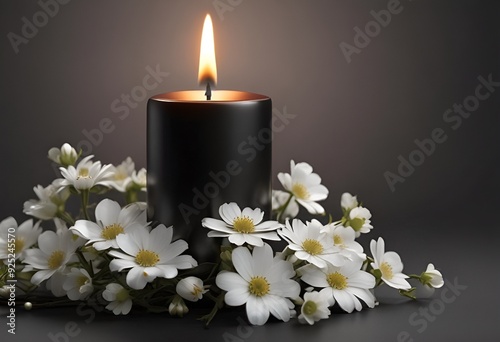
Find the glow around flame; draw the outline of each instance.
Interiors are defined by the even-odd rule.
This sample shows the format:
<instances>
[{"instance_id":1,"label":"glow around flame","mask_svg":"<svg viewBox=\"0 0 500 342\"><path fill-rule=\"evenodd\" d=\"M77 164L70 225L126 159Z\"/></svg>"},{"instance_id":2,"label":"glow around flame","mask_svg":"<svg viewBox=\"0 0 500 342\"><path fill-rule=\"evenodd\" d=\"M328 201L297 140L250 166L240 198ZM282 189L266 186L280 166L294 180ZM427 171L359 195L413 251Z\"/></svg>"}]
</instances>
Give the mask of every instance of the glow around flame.
<instances>
[{"instance_id":1,"label":"glow around flame","mask_svg":"<svg viewBox=\"0 0 500 342\"><path fill-rule=\"evenodd\" d=\"M209 14L207 14L204 23L201 41L200 52L199 68L198 79L200 85L205 85L206 83L210 83L214 86L217 82L217 72L215 52L214 41L213 26L211 18Z\"/></svg>"}]
</instances>

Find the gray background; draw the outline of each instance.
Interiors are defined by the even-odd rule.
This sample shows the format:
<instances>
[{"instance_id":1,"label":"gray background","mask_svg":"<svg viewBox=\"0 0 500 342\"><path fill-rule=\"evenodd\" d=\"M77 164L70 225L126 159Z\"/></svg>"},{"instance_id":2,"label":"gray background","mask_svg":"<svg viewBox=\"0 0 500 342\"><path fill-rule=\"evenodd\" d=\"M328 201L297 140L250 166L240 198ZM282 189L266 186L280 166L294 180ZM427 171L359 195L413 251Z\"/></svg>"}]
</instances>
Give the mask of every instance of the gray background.
<instances>
[{"instance_id":1,"label":"gray background","mask_svg":"<svg viewBox=\"0 0 500 342\"><path fill-rule=\"evenodd\" d=\"M289 160L310 162L331 192L324 206L338 216L340 194L347 190L358 196L373 213L374 232L362 240L366 248L371 237L384 236L390 249L399 251L409 272L419 272L432 260L450 280L457 278L469 288L420 335L408 322L408 315L431 301L383 307L353 315L342 315L307 331L317 333L318 339L334 338L339 333L343 340L361 340L372 332L382 340L395 340L399 330L409 330L417 341L470 340L472 336L486 342L498 337L498 286L492 234L500 228L494 211L499 203L499 88L455 130L442 119L445 111L474 93L480 75L500 81L500 5L495 1L401 1L402 9L348 64L338 45L343 42L353 45L356 27L364 28L373 18L369 11L386 9L388 1L296 1L244 0L219 18L211 0L195 1L73 1L59 7L59 12L15 53L6 35L10 32L21 34L22 17L32 18L41 8L35 1L2 1L0 8L1 58L0 143L3 163L0 171L3 187L0 218L12 215L23 221L22 202L33 197L32 186L48 184L56 175L45 155L49 148L67 142L76 145L86 139L81 130L95 130L104 117L112 120L115 130L104 136L102 144L92 145L92 155L106 163L118 163L130 155L139 167L146 166L146 100L139 101L123 121L111 108L111 103L142 83L148 65L170 73L147 97L167 91L196 89L199 40L204 14L210 11L214 21L220 88L252 91L270 96L276 109L297 115L283 132L276 134L273 146L273 174L289 170ZM414 140L429 138L435 128L442 128L448 137L393 193L382 175L387 171L397 173L398 156L408 157L416 148ZM43 324L36 313L28 313L26 322L18 327L45 338L48 332L62 328L65 317L49 310ZM114 338L120 335L128 320L113 321L107 316L88 325L73 340L86 340L114 326ZM260 329L246 340L260 340L265 336L302 336L303 326L273 324ZM220 340L223 332L238 326L233 317L228 316L206 335ZM180 326L169 322L173 329L192 326L184 320Z\"/></svg>"}]
</instances>

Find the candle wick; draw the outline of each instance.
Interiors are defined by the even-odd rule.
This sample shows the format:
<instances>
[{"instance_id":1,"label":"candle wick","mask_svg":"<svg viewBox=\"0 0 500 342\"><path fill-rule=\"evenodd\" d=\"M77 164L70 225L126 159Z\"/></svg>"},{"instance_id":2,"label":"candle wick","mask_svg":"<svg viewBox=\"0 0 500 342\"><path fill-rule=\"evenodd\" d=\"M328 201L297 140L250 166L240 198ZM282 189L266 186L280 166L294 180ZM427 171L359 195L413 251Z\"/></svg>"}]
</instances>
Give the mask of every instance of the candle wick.
<instances>
[{"instance_id":1,"label":"candle wick","mask_svg":"<svg viewBox=\"0 0 500 342\"><path fill-rule=\"evenodd\" d=\"M207 82L206 91L205 95L207 100L211 100L212 93L210 85L210 82Z\"/></svg>"}]
</instances>

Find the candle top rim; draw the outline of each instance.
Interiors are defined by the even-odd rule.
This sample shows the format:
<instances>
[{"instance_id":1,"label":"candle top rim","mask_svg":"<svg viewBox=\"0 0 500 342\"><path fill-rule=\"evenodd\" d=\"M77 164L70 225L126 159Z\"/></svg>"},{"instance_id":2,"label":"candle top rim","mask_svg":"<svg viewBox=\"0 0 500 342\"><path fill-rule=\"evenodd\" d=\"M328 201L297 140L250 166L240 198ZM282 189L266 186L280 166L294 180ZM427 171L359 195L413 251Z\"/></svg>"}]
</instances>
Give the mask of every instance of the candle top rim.
<instances>
[{"instance_id":1,"label":"candle top rim","mask_svg":"<svg viewBox=\"0 0 500 342\"><path fill-rule=\"evenodd\" d=\"M212 90L212 100L206 100L205 91L203 90L186 90L184 91L176 91L155 95L150 99L165 102L180 102L213 103L234 102L257 101L262 101L270 99L268 96L250 92L229 90Z\"/></svg>"}]
</instances>

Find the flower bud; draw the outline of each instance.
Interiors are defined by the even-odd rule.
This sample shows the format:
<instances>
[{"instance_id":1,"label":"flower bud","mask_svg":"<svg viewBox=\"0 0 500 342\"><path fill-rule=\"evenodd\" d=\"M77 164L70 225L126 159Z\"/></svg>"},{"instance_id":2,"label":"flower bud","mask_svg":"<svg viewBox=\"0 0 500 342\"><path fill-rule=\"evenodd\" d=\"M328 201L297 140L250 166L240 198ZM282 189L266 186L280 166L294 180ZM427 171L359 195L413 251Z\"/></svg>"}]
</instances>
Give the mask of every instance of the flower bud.
<instances>
[{"instance_id":1,"label":"flower bud","mask_svg":"<svg viewBox=\"0 0 500 342\"><path fill-rule=\"evenodd\" d=\"M425 272L423 272L420 276L420 280L423 284L433 288L441 288L444 284L442 273L435 269L433 264L429 263Z\"/></svg>"},{"instance_id":2,"label":"flower bud","mask_svg":"<svg viewBox=\"0 0 500 342\"><path fill-rule=\"evenodd\" d=\"M172 301L169 306L169 311L170 315L175 316L182 317L189 312L188 308L185 304L182 298L178 295L176 295Z\"/></svg>"},{"instance_id":3,"label":"flower bud","mask_svg":"<svg viewBox=\"0 0 500 342\"><path fill-rule=\"evenodd\" d=\"M188 301L195 302L202 298L204 293L208 291L204 289L203 281L196 277L191 276L181 280L177 283L176 290L177 294Z\"/></svg>"}]
</instances>

